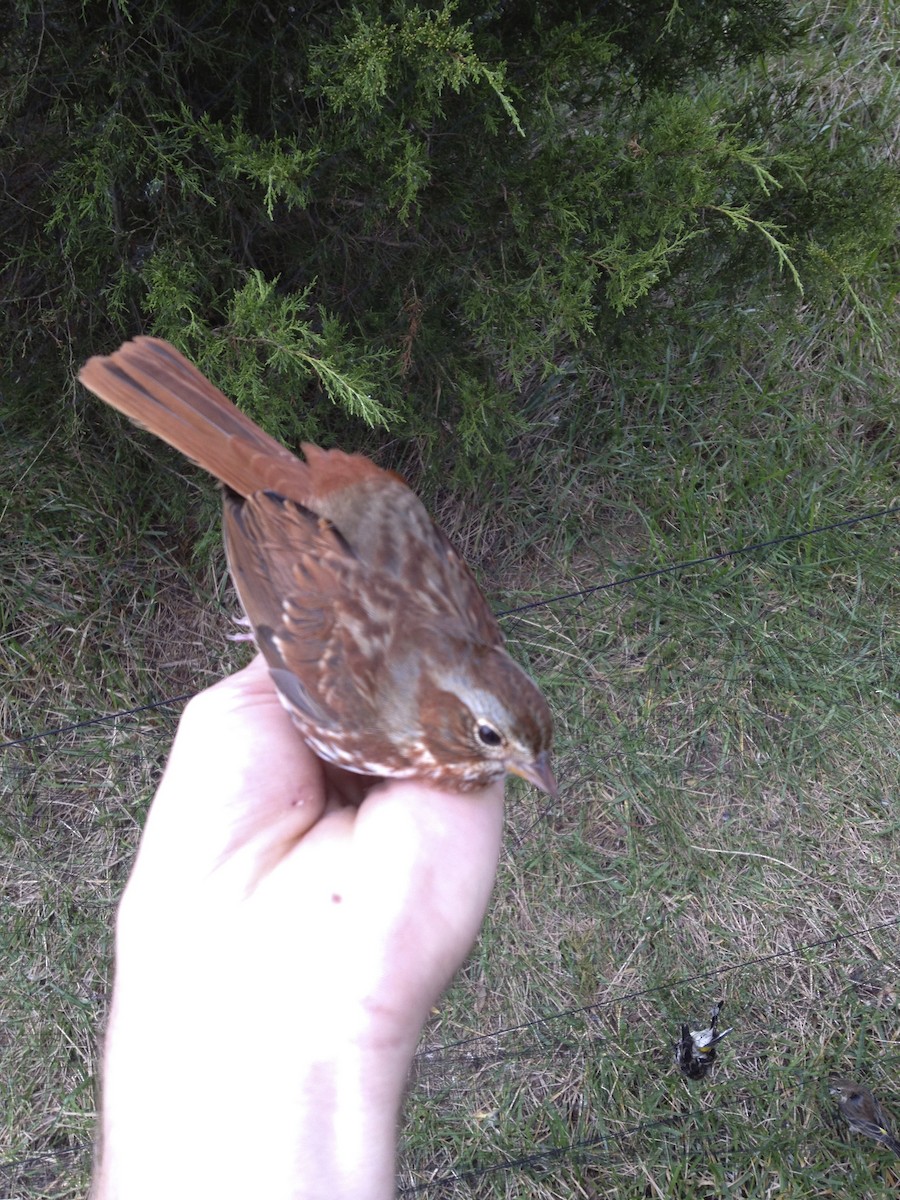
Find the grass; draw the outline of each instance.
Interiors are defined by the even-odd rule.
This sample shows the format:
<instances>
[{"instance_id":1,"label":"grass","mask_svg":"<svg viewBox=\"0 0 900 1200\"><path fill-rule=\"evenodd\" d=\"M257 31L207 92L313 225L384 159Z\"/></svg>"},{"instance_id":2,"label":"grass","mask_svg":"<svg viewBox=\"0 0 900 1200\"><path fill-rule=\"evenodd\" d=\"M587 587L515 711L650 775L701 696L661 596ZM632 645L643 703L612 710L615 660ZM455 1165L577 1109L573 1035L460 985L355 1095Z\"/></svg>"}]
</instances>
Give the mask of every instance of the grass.
<instances>
[{"instance_id":1,"label":"grass","mask_svg":"<svg viewBox=\"0 0 900 1200\"><path fill-rule=\"evenodd\" d=\"M825 1081L835 1069L864 1076L897 1107L898 814L897 515L534 610L514 635L549 686L561 722L563 798L549 813L531 796L513 802L496 900L476 956L435 1019L410 1097L406 1185L487 1169L437 1194L549 1196L893 1195L897 1177L888 1157L848 1137L836 1124ZM583 504L580 532L566 548L555 520L548 523L561 589L621 573L615 530L631 551L644 531L643 564L683 560L898 502L893 449L875 414L855 398L853 420L829 392L827 371L811 377L803 360L783 401L749 380L715 405L685 393L668 395L681 420L624 431L573 490L589 497L588 473L605 495L625 495L642 520L619 522L601 502ZM674 1069L670 1048L682 1020L699 1021L721 994L733 1029L709 1083L689 1084Z\"/></svg>"},{"instance_id":2,"label":"grass","mask_svg":"<svg viewBox=\"0 0 900 1200\"><path fill-rule=\"evenodd\" d=\"M412 1075L401 1148L401 1186L428 1196L549 1197L887 1197L897 1194L897 1160L839 1125L825 1082L834 1070L864 1078L900 1120L898 998L900 866L900 629L897 514L530 609L504 619L512 649L542 681L558 719L559 804L511 785L504 853L489 918L469 961L433 1015ZM681 312L661 343L608 370L591 395L549 403L511 478L488 482L476 497L433 492L432 507L474 564L497 607L504 609L898 505L896 307L875 280L866 301L825 315L809 305L786 332L769 310ZM205 556L218 520L212 488L147 439L104 417L97 429L75 402L58 427L36 429L8 415L0 469L3 734L14 739L193 691L235 666L245 652L227 641L233 607L219 558ZM69 1198L83 1194L90 1164L97 1041L108 995L112 916L179 710L175 704L9 747L0 752L0 1145L0 1196ZM867 104L887 153L896 136L883 115L892 101L878 57L887 7L828 8L830 66L819 64L807 119ZM696 1025L722 995L731 1032L707 1081L688 1083L675 1069L670 1048L683 1020Z\"/></svg>"}]
</instances>

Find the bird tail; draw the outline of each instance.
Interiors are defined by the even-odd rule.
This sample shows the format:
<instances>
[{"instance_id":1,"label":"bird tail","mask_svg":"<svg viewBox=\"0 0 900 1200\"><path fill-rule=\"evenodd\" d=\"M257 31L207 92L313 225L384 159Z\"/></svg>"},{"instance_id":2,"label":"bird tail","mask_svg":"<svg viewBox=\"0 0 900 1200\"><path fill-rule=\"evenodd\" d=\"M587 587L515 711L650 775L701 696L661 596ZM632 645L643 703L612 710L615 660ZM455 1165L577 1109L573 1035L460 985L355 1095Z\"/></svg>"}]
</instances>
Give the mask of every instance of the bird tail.
<instances>
[{"instance_id":1,"label":"bird tail","mask_svg":"<svg viewBox=\"0 0 900 1200\"><path fill-rule=\"evenodd\" d=\"M91 392L178 450L245 498L259 490L272 490L301 500L310 490L309 467L248 418L172 345L159 339L141 336L125 344L112 355L91 357L77 377Z\"/></svg>"}]
</instances>

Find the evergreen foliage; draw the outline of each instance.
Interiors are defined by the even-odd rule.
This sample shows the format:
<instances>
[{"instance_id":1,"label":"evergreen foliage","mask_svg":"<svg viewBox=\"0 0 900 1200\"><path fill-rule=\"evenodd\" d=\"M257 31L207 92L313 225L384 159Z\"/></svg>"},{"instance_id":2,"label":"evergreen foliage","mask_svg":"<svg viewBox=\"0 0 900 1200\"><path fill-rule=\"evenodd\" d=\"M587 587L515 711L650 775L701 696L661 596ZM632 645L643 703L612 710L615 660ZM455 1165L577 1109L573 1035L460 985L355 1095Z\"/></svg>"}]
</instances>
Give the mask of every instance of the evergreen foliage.
<instances>
[{"instance_id":1,"label":"evergreen foliage","mask_svg":"<svg viewBox=\"0 0 900 1200\"><path fill-rule=\"evenodd\" d=\"M779 98L760 86L747 90L740 108L713 83L718 70L786 48L800 32L783 0L714 5L698 0L579 4L516 0L483 6L466 0L285 4L228 0L189 12L170 1L70 4L17 0L2 28L2 149L6 191L2 224L4 353L21 398L63 392L78 362L142 330L169 338L274 432L285 438L356 438L346 420L414 436L479 461L538 418L547 379L581 381L701 296L720 305L764 291L795 305L806 285L822 303L859 286L892 243L898 184L856 130L798 138L791 117L800 97Z\"/></svg>"}]
</instances>

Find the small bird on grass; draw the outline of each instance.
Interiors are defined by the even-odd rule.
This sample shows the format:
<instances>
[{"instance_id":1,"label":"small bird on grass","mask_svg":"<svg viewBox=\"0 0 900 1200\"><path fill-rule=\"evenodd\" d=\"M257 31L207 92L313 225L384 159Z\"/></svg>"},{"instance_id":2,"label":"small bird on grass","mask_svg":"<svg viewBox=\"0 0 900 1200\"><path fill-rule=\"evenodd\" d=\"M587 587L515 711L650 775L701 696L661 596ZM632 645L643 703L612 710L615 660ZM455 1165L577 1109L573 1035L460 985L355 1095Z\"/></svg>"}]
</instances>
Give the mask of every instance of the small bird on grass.
<instances>
[{"instance_id":1,"label":"small bird on grass","mask_svg":"<svg viewBox=\"0 0 900 1200\"><path fill-rule=\"evenodd\" d=\"M717 1002L710 1011L710 1027L703 1030L691 1030L687 1024L682 1025L680 1039L674 1044L675 1060L683 1073L690 1079L702 1079L708 1072L716 1058L718 1043L730 1033L733 1027L718 1031L718 1019L724 1004L724 999Z\"/></svg>"},{"instance_id":2,"label":"small bird on grass","mask_svg":"<svg viewBox=\"0 0 900 1200\"><path fill-rule=\"evenodd\" d=\"M869 1088L845 1078L834 1078L829 1079L829 1086L831 1094L837 1097L839 1110L852 1131L873 1139L900 1156L900 1141L894 1135L884 1110Z\"/></svg>"}]
</instances>

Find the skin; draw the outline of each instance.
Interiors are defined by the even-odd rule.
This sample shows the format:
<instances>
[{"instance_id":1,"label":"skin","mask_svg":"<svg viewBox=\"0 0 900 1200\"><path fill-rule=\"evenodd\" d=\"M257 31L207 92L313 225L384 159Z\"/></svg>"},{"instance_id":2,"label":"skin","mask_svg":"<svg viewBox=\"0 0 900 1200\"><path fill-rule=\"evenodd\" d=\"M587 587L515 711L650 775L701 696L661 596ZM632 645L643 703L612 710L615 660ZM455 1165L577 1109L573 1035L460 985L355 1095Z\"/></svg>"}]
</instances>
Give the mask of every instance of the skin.
<instances>
[{"instance_id":1,"label":"skin","mask_svg":"<svg viewBox=\"0 0 900 1200\"><path fill-rule=\"evenodd\" d=\"M490 896L502 831L502 784L464 796L409 782L362 781L323 767L300 739L278 700L259 657L249 667L195 697L185 709L117 917L115 983L102 1063L101 1130L92 1200L195 1200L199 1196L277 1200L382 1200L394 1194L396 1129L407 1072L427 1014L473 945Z\"/></svg>"}]
</instances>

